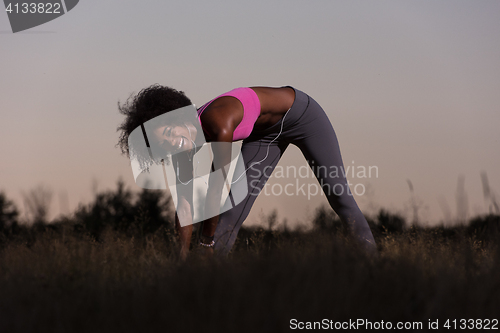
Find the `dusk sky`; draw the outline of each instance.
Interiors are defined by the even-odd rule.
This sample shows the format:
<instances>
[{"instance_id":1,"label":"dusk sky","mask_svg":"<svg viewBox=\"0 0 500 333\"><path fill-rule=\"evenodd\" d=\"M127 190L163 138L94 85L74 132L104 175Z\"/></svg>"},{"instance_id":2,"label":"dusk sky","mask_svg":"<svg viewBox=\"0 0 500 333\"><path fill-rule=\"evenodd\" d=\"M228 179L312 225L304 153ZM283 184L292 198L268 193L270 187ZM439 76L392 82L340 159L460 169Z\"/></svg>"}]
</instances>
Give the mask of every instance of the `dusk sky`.
<instances>
[{"instance_id":1,"label":"dusk sky","mask_svg":"<svg viewBox=\"0 0 500 333\"><path fill-rule=\"evenodd\" d=\"M326 111L338 136L345 166L359 170L373 166L379 173L364 177L348 174L350 183L366 192L356 198L364 214L372 214L383 207L411 218L409 180L413 186L422 221L436 223L457 215L456 195L459 177L464 177L469 217L488 212L479 174L486 172L492 190L500 198L500 2L496 0L468 1L351 1L318 0L306 1L180 1L82 0L70 12L50 22L13 35L5 10L0 11L0 155L0 188L23 209L22 194L42 183L54 192L51 209L52 216L90 201L96 184L99 191L114 188L120 176L131 189L140 190L134 183L129 160L115 146L118 140L116 129L122 120L116 102L124 102L129 96L154 83L171 86L184 92L198 107L220 94L237 87L290 85L311 95ZM298 183L305 184L306 195L272 195L272 185L298 181L289 177L271 180L266 194L258 198L246 224L258 223L261 213L268 214L276 206L279 219L287 218L289 226L310 220L317 206L326 203L325 196L307 196L307 188L317 180L300 178ZM299 150L291 146L279 164L284 170L288 166L300 167L306 163ZM60 206L63 197L68 197L69 207Z\"/></svg>"}]
</instances>

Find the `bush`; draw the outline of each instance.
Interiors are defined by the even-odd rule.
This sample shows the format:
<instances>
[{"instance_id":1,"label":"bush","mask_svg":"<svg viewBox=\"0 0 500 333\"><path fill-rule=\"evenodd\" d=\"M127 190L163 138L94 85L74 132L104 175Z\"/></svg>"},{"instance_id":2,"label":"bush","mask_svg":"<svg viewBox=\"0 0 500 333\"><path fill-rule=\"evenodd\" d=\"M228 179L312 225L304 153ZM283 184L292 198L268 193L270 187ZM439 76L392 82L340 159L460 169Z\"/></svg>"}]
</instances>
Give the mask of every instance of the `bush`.
<instances>
[{"instance_id":1,"label":"bush","mask_svg":"<svg viewBox=\"0 0 500 333\"><path fill-rule=\"evenodd\" d=\"M9 233L12 229L17 227L19 221L17 220L19 213L14 203L6 197L6 195L2 192L0 192L0 233Z\"/></svg>"},{"instance_id":2,"label":"bush","mask_svg":"<svg viewBox=\"0 0 500 333\"><path fill-rule=\"evenodd\" d=\"M330 208L324 205L323 205L316 209L315 214L313 220L313 225L314 229L336 233L345 229L341 221L335 212Z\"/></svg>"},{"instance_id":3,"label":"bush","mask_svg":"<svg viewBox=\"0 0 500 333\"><path fill-rule=\"evenodd\" d=\"M500 237L500 215L490 214L489 215L477 217L471 220L467 229L468 233L476 236L479 240L486 241L498 241Z\"/></svg>"},{"instance_id":4,"label":"bush","mask_svg":"<svg viewBox=\"0 0 500 333\"><path fill-rule=\"evenodd\" d=\"M172 228L171 215L170 208L171 198L166 196L164 191L143 190L137 196L131 191L125 188L123 181L118 181L116 190L103 192L96 195L94 201L87 205L80 206L75 213L76 227L77 230L87 232L97 238L106 227L132 235L142 236L146 234L155 232L160 226L164 226L168 229Z\"/></svg>"},{"instance_id":5,"label":"bush","mask_svg":"<svg viewBox=\"0 0 500 333\"><path fill-rule=\"evenodd\" d=\"M405 219L401 216L397 214L389 212L383 209L381 209L378 214L377 217L379 231L383 233L400 233L404 231L405 223L406 225Z\"/></svg>"}]
</instances>

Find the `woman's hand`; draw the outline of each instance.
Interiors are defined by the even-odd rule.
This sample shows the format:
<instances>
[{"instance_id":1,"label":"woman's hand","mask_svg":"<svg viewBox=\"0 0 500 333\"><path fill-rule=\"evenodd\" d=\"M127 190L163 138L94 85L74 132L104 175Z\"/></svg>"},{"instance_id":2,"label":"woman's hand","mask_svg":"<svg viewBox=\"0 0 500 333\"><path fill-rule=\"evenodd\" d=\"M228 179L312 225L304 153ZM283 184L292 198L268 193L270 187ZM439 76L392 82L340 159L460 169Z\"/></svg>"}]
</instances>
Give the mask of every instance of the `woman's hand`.
<instances>
[{"instance_id":1,"label":"woman's hand","mask_svg":"<svg viewBox=\"0 0 500 333\"><path fill-rule=\"evenodd\" d=\"M214 251L213 247L209 247L201 246L201 248L200 250L203 258L205 259L209 259L213 257Z\"/></svg>"},{"instance_id":2,"label":"woman's hand","mask_svg":"<svg viewBox=\"0 0 500 333\"><path fill-rule=\"evenodd\" d=\"M213 236L207 236L206 233L206 225L204 225L200 236L199 243L200 251L202 255L205 259L211 258L213 256L214 250L213 248L214 244L214 237L212 232L211 235Z\"/></svg>"}]
</instances>

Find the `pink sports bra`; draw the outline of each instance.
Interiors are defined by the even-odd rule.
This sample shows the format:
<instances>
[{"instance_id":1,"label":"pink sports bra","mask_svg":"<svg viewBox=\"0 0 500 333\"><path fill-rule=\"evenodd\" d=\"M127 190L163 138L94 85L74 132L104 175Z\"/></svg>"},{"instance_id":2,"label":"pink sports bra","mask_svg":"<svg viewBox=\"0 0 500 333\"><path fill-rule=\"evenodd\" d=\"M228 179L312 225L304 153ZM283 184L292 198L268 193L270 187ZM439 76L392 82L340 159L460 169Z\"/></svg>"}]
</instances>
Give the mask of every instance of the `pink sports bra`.
<instances>
[{"instance_id":1,"label":"pink sports bra","mask_svg":"<svg viewBox=\"0 0 500 333\"><path fill-rule=\"evenodd\" d=\"M218 96L209 102L203 105L198 111L198 117L202 126L200 117L203 111L215 100L220 97L227 96L231 96L237 98L242 103L244 111L243 119L242 120L235 130L233 136L233 141L246 139L252 131L255 123L260 114L261 108L259 99L256 93L251 88L241 87L242 88L237 88Z\"/></svg>"}]
</instances>

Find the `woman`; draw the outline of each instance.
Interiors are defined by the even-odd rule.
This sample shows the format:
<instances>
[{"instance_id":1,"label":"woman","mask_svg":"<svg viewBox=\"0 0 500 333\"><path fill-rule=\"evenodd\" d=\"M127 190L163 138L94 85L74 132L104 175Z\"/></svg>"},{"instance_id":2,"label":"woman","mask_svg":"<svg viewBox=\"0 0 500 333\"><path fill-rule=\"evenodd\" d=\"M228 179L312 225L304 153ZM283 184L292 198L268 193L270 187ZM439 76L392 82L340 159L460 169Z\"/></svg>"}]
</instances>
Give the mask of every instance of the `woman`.
<instances>
[{"instance_id":1,"label":"woman","mask_svg":"<svg viewBox=\"0 0 500 333\"><path fill-rule=\"evenodd\" d=\"M251 87L249 88L238 88L219 96L201 107L198 111L198 119L203 129L203 133L198 133L192 122L181 124L161 124L155 128L153 138L149 140L151 145L155 145L167 152L185 152L185 154L176 154L176 159L185 159L183 165L187 165L198 148L196 142L203 134L207 142L231 142L242 140L241 153L243 158L248 192L242 201L238 203L231 209L203 221L200 243L210 254L214 248L217 253L228 254L235 242L239 229L246 218L258 194L263 188L282 155L291 142L301 150L309 165L314 166L314 172L331 206L362 246L370 252L376 253L375 242L367 222L349 190L345 176L340 173L333 175L327 173L333 166L338 170L344 168L335 132L326 114L316 101L303 92L292 87ZM119 105L120 112L126 116L125 122L117 129L122 131L119 144L125 154L129 154L128 137L133 130L147 121L162 114L191 104L190 100L181 92L171 88L158 85L154 85L143 90L124 105ZM187 256L192 232L192 225L181 227L178 218L189 219L192 215L192 191L179 189L176 219L176 226L179 233L182 259ZM230 154L223 148L215 148L214 156L215 171L227 165L230 160ZM181 169L179 176L182 184L189 184L189 179L193 177L192 167ZM213 185L212 189L214 200L220 199L221 186ZM216 183L221 184L225 182L226 172L223 172L223 181Z\"/></svg>"}]
</instances>

